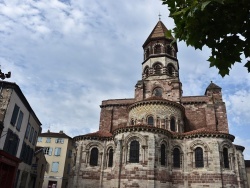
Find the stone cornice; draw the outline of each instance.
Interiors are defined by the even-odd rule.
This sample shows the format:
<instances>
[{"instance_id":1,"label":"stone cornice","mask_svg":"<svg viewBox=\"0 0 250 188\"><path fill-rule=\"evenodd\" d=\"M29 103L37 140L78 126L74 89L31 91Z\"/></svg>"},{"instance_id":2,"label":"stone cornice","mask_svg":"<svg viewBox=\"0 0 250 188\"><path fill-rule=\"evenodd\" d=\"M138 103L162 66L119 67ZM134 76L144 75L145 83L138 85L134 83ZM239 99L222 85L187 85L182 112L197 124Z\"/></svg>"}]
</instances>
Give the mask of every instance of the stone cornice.
<instances>
[{"instance_id":1,"label":"stone cornice","mask_svg":"<svg viewBox=\"0 0 250 188\"><path fill-rule=\"evenodd\" d=\"M128 106L132 104L130 103L122 103L124 104L120 103L122 104L110 104L100 105L100 108L110 107L119 106Z\"/></svg>"},{"instance_id":2,"label":"stone cornice","mask_svg":"<svg viewBox=\"0 0 250 188\"><path fill-rule=\"evenodd\" d=\"M106 136L92 135L90 134L77 136L73 138L74 141L85 140L98 140L102 141L106 140L108 141L113 140L116 135L129 132L148 132L165 135L172 139L179 139L184 140L182 139L201 138L222 138L231 140L233 142L235 137L232 135L227 133L209 130L198 130L182 133L178 133L169 131L165 129L160 128L142 124L139 125L122 127L118 128L113 131L111 136ZM242 150L245 147L239 146L235 146L239 148L236 149Z\"/></svg>"},{"instance_id":3,"label":"stone cornice","mask_svg":"<svg viewBox=\"0 0 250 188\"><path fill-rule=\"evenodd\" d=\"M80 135L73 138L74 141L89 140L95 140L104 141L108 141L113 140L113 136L107 137L96 136L86 135Z\"/></svg>"},{"instance_id":4,"label":"stone cornice","mask_svg":"<svg viewBox=\"0 0 250 188\"><path fill-rule=\"evenodd\" d=\"M137 125L135 126L129 126L115 129L113 132L113 136L115 136L118 134L126 132L138 132L143 131L155 133L160 133L165 135L173 139L182 139L197 138L206 137L219 138L223 138L231 140L233 142L235 137L233 135L226 133L214 131L203 130L199 130L182 133L178 133L169 131L164 129L150 126L146 125Z\"/></svg>"}]
</instances>

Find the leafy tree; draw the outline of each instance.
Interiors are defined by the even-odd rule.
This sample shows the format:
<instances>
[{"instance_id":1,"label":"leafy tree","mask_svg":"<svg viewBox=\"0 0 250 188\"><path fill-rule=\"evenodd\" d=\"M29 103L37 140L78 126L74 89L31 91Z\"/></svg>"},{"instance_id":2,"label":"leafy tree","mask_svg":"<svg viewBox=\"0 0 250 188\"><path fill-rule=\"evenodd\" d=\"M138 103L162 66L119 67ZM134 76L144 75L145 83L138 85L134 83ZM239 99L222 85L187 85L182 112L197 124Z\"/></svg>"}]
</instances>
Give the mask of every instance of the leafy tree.
<instances>
[{"instance_id":1,"label":"leafy tree","mask_svg":"<svg viewBox=\"0 0 250 188\"><path fill-rule=\"evenodd\" d=\"M210 63L210 67L214 66L219 69L219 74L223 77L228 74L231 67L235 62L241 62L241 55L244 55L248 62L244 65L250 73L250 59L249 61L250 53L250 0L162 0L163 4L167 5L170 12L169 16L173 18L176 26L173 28L173 32L178 40L185 41L187 45L191 45L196 49L202 49L203 46L208 46L211 50L211 55L208 60ZM167 36L172 35L169 32Z\"/></svg>"}]
</instances>

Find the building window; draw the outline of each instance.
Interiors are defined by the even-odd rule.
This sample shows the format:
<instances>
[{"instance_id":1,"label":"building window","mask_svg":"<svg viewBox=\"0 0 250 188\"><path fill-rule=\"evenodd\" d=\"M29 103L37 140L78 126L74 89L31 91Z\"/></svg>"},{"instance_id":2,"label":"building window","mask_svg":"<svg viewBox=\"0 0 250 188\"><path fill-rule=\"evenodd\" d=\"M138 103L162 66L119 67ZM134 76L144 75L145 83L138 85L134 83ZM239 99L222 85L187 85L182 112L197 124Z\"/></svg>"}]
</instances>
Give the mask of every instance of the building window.
<instances>
[{"instance_id":1,"label":"building window","mask_svg":"<svg viewBox=\"0 0 250 188\"><path fill-rule=\"evenodd\" d=\"M51 138L47 137L46 139L46 143L51 143Z\"/></svg>"},{"instance_id":2,"label":"building window","mask_svg":"<svg viewBox=\"0 0 250 188\"><path fill-rule=\"evenodd\" d=\"M180 155L180 150L177 148L176 147L173 151L173 167L178 168L180 168L180 158L181 160Z\"/></svg>"},{"instance_id":3,"label":"building window","mask_svg":"<svg viewBox=\"0 0 250 188\"><path fill-rule=\"evenodd\" d=\"M17 123L16 128L19 132L20 130L23 118L23 112L21 111L20 110Z\"/></svg>"},{"instance_id":4,"label":"building window","mask_svg":"<svg viewBox=\"0 0 250 188\"><path fill-rule=\"evenodd\" d=\"M145 77L148 77L149 75L149 69L147 65L144 70Z\"/></svg>"},{"instance_id":5,"label":"building window","mask_svg":"<svg viewBox=\"0 0 250 188\"><path fill-rule=\"evenodd\" d=\"M130 145L130 151L129 162L132 163L139 163L139 146L140 146L138 141L135 140L131 142Z\"/></svg>"},{"instance_id":6,"label":"building window","mask_svg":"<svg viewBox=\"0 0 250 188\"><path fill-rule=\"evenodd\" d=\"M162 88L158 87L154 89L153 92L153 96L162 97Z\"/></svg>"},{"instance_id":7,"label":"building window","mask_svg":"<svg viewBox=\"0 0 250 188\"><path fill-rule=\"evenodd\" d=\"M203 149L201 147L197 147L195 150L195 167L199 168L200 167L204 167L203 154Z\"/></svg>"},{"instance_id":8,"label":"building window","mask_svg":"<svg viewBox=\"0 0 250 188\"><path fill-rule=\"evenodd\" d=\"M150 115L147 119L147 121L148 125L149 125L153 126L154 124L154 118L151 116Z\"/></svg>"},{"instance_id":9,"label":"building window","mask_svg":"<svg viewBox=\"0 0 250 188\"><path fill-rule=\"evenodd\" d=\"M98 164L98 149L96 148L92 148L90 155L90 165L93 166L97 166Z\"/></svg>"},{"instance_id":10,"label":"building window","mask_svg":"<svg viewBox=\"0 0 250 188\"><path fill-rule=\"evenodd\" d=\"M157 54L161 53L161 46L162 45L159 44L155 45L154 49L154 53Z\"/></svg>"},{"instance_id":11,"label":"building window","mask_svg":"<svg viewBox=\"0 0 250 188\"><path fill-rule=\"evenodd\" d=\"M170 130L174 132L175 130L176 132L175 119L173 116L170 121Z\"/></svg>"},{"instance_id":12,"label":"building window","mask_svg":"<svg viewBox=\"0 0 250 188\"><path fill-rule=\"evenodd\" d=\"M224 164L224 168L229 168L229 163L228 150L227 148L223 148L223 158Z\"/></svg>"},{"instance_id":13,"label":"building window","mask_svg":"<svg viewBox=\"0 0 250 188\"><path fill-rule=\"evenodd\" d=\"M113 165L113 150L112 147L109 151L108 156L108 167L112 167Z\"/></svg>"},{"instance_id":14,"label":"building window","mask_svg":"<svg viewBox=\"0 0 250 188\"><path fill-rule=\"evenodd\" d=\"M56 147L54 153L55 156L60 156L61 152L61 148Z\"/></svg>"},{"instance_id":15,"label":"building window","mask_svg":"<svg viewBox=\"0 0 250 188\"><path fill-rule=\"evenodd\" d=\"M44 147L43 149L44 151L45 156L46 155L50 155L51 157L53 149L53 148L48 147Z\"/></svg>"},{"instance_id":16,"label":"building window","mask_svg":"<svg viewBox=\"0 0 250 188\"><path fill-rule=\"evenodd\" d=\"M160 63L158 63L154 65L154 70L156 72L154 73L158 75L162 73L162 67Z\"/></svg>"},{"instance_id":17,"label":"building window","mask_svg":"<svg viewBox=\"0 0 250 188\"><path fill-rule=\"evenodd\" d=\"M34 130L34 128L32 126L29 138L29 141L32 142Z\"/></svg>"},{"instance_id":18,"label":"building window","mask_svg":"<svg viewBox=\"0 0 250 188\"><path fill-rule=\"evenodd\" d=\"M37 131L35 131L33 137L32 144L34 145L36 143L37 135Z\"/></svg>"},{"instance_id":19,"label":"building window","mask_svg":"<svg viewBox=\"0 0 250 188\"><path fill-rule=\"evenodd\" d=\"M64 139L62 138L56 138L55 141L55 143L59 143L63 144L64 143Z\"/></svg>"},{"instance_id":20,"label":"building window","mask_svg":"<svg viewBox=\"0 0 250 188\"><path fill-rule=\"evenodd\" d=\"M132 118L130 123L132 126L136 124L135 123L133 119Z\"/></svg>"},{"instance_id":21,"label":"building window","mask_svg":"<svg viewBox=\"0 0 250 188\"><path fill-rule=\"evenodd\" d=\"M148 58L150 53L150 49L148 48L145 53L145 58Z\"/></svg>"},{"instance_id":22,"label":"building window","mask_svg":"<svg viewBox=\"0 0 250 188\"><path fill-rule=\"evenodd\" d=\"M20 108L15 104L14 111L13 109L12 117L10 123L14 126L15 126L18 114Z\"/></svg>"},{"instance_id":23,"label":"building window","mask_svg":"<svg viewBox=\"0 0 250 188\"><path fill-rule=\"evenodd\" d=\"M173 53L172 50L173 52L173 50L171 46L169 44L167 47L167 54L171 55L172 57Z\"/></svg>"},{"instance_id":24,"label":"building window","mask_svg":"<svg viewBox=\"0 0 250 188\"><path fill-rule=\"evenodd\" d=\"M27 139L29 135L30 131L31 125L28 123L25 135L26 140Z\"/></svg>"},{"instance_id":25,"label":"building window","mask_svg":"<svg viewBox=\"0 0 250 188\"><path fill-rule=\"evenodd\" d=\"M161 147L161 165L165 166L166 164L166 149L165 144L162 144Z\"/></svg>"},{"instance_id":26,"label":"building window","mask_svg":"<svg viewBox=\"0 0 250 188\"><path fill-rule=\"evenodd\" d=\"M42 142L42 137L38 137L37 143L38 142Z\"/></svg>"},{"instance_id":27,"label":"building window","mask_svg":"<svg viewBox=\"0 0 250 188\"><path fill-rule=\"evenodd\" d=\"M173 65L168 65L167 68L168 75L173 76L174 75L175 67L174 69Z\"/></svg>"},{"instance_id":28,"label":"building window","mask_svg":"<svg viewBox=\"0 0 250 188\"><path fill-rule=\"evenodd\" d=\"M51 171L54 172L58 172L59 164L59 162L52 162L52 167Z\"/></svg>"},{"instance_id":29,"label":"building window","mask_svg":"<svg viewBox=\"0 0 250 188\"><path fill-rule=\"evenodd\" d=\"M12 130L8 129L7 135L5 141L4 147L3 150L12 155L16 156L16 153L18 148L19 142L19 138L17 134L16 136L15 132L14 134Z\"/></svg>"}]
</instances>

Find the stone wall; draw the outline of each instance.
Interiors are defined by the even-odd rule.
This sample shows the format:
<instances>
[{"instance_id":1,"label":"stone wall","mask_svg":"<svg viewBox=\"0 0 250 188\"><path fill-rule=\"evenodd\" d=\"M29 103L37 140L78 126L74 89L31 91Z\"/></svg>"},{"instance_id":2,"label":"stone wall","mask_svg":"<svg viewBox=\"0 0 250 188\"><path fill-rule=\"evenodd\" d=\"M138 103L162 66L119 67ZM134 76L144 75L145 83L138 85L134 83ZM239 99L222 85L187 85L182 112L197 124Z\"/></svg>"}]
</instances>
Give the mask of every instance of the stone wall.
<instances>
[{"instance_id":1,"label":"stone wall","mask_svg":"<svg viewBox=\"0 0 250 188\"><path fill-rule=\"evenodd\" d=\"M72 176L74 186L77 187L105 187L109 188L114 187L146 187L150 188L155 187L166 187L179 188L188 187L192 188L199 187L228 187L232 188L243 187L247 188L246 177L244 180L244 168L241 164L244 162L242 156L241 151L237 149L230 140L223 138L210 137L196 138L173 139L168 135L156 132L138 131L131 131L118 133L114 136L114 140L107 141L95 140L82 140L77 142L78 147L77 162L74 168L75 172ZM139 163L129 163L130 141L137 140L140 144L140 148ZM200 146L203 150L204 167L200 168L195 167L194 149ZM98 147L99 151L98 166L93 167L89 165L89 158L91 147ZM173 150L176 146L181 149L181 168L173 168ZM228 147L230 166L229 168L223 168L222 151L224 147ZM161 165L160 147L162 143L166 144L166 165ZM112 168L107 166L108 156L108 150L111 146L114 150L114 159Z\"/></svg>"}]
</instances>

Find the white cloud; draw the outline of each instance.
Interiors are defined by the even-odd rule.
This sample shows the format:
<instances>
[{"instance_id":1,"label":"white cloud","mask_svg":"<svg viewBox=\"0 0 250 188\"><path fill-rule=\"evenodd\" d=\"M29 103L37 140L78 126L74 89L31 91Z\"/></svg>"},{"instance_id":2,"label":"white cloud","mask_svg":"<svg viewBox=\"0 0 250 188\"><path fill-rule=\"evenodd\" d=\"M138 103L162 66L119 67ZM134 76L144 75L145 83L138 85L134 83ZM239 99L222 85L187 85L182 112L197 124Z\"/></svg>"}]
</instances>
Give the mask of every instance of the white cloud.
<instances>
[{"instance_id":1,"label":"white cloud","mask_svg":"<svg viewBox=\"0 0 250 188\"><path fill-rule=\"evenodd\" d=\"M134 86L141 77L141 63L143 59L142 45L158 21L158 13L162 14L162 20L169 29L173 28L174 22L167 17L168 13L166 6L162 6L160 1L147 0L143 2L139 0L129 1L116 1L80 0L76 1L58 0L6 0L0 2L0 62L3 71L12 71L12 77L9 81L16 82L21 88L43 125L43 131L47 131L49 125L52 131L62 130L71 136L92 132L98 129L101 101L114 98L129 98L134 96ZM249 138L245 133L250 131L247 123L249 119L248 112L250 107L247 103L249 96L250 77L243 65L234 65L231 75L222 79L215 68L209 69L208 57L210 52L206 48L201 51L192 49L182 42L178 44L178 56L180 67L180 77L183 84L184 95L203 95L211 80L223 88L224 97L228 108L228 117L232 134Z\"/></svg>"}]
</instances>

